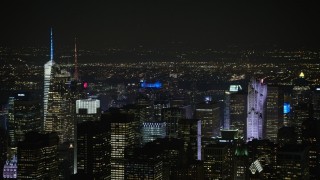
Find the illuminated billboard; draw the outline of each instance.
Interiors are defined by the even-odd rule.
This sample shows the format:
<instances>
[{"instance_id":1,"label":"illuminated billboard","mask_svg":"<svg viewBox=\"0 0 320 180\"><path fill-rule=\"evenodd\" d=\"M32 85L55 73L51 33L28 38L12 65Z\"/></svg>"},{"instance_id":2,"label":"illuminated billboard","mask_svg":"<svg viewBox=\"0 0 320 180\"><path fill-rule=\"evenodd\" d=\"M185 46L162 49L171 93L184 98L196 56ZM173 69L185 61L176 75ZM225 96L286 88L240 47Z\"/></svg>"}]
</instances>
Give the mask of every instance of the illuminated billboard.
<instances>
[{"instance_id":1,"label":"illuminated billboard","mask_svg":"<svg viewBox=\"0 0 320 180\"><path fill-rule=\"evenodd\" d=\"M162 88L162 83L161 83L158 81L154 83L148 83L144 81L142 82L141 83L141 87L144 88L154 88L158 89Z\"/></svg>"},{"instance_id":2,"label":"illuminated billboard","mask_svg":"<svg viewBox=\"0 0 320 180\"><path fill-rule=\"evenodd\" d=\"M283 107L283 111L285 115L286 114L290 112L291 108L290 107L290 103L289 102L285 102Z\"/></svg>"}]
</instances>

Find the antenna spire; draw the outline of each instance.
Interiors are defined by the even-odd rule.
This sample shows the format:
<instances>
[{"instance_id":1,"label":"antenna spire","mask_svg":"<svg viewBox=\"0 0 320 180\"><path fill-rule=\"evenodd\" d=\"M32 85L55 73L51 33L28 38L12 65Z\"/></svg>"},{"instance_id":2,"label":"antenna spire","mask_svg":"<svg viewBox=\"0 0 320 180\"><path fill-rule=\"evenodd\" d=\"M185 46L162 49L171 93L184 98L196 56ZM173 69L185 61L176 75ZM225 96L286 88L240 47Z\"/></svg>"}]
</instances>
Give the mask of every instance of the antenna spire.
<instances>
[{"instance_id":1,"label":"antenna spire","mask_svg":"<svg viewBox=\"0 0 320 180\"><path fill-rule=\"evenodd\" d=\"M74 79L77 80L78 80L78 68L77 53L77 41L76 40L77 40L75 36L75 48L74 51L75 55L74 53L75 60L75 64Z\"/></svg>"},{"instance_id":2,"label":"antenna spire","mask_svg":"<svg viewBox=\"0 0 320 180\"><path fill-rule=\"evenodd\" d=\"M51 27L50 40L50 59L52 63L53 60L53 34L52 29Z\"/></svg>"}]
</instances>

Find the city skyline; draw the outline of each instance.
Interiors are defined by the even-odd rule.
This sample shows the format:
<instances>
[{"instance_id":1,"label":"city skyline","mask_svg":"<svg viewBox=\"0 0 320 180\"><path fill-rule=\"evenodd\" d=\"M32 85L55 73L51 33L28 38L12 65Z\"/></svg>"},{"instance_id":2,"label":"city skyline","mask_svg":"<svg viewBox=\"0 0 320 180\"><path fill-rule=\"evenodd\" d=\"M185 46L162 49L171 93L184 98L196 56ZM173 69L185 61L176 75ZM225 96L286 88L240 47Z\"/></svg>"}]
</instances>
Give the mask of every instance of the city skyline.
<instances>
[{"instance_id":1,"label":"city skyline","mask_svg":"<svg viewBox=\"0 0 320 180\"><path fill-rule=\"evenodd\" d=\"M0 12L0 17L6 17L0 36L0 178L35 179L150 179L201 179L320 179L320 64L319 37L317 23L319 13L314 4L298 2L213 2L209 3L177 1L171 2L87 2L40 1L24 2L11 1L4 4L6 9Z\"/></svg>"}]
</instances>

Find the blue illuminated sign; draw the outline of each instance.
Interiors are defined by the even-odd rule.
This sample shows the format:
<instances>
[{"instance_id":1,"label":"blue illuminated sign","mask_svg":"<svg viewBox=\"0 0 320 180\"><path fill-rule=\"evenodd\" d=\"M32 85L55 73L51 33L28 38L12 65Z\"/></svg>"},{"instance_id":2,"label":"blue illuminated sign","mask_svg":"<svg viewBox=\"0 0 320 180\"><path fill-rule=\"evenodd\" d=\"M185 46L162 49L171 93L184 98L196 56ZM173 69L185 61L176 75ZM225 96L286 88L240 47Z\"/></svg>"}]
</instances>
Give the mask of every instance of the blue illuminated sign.
<instances>
[{"instance_id":1,"label":"blue illuminated sign","mask_svg":"<svg viewBox=\"0 0 320 180\"><path fill-rule=\"evenodd\" d=\"M290 107L290 103L289 102L285 102L283 108L284 106L283 110L284 114L286 114L290 112L291 108Z\"/></svg>"},{"instance_id":2,"label":"blue illuminated sign","mask_svg":"<svg viewBox=\"0 0 320 180\"><path fill-rule=\"evenodd\" d=\"M162 83L161 83L158 81L154 83L147 83L144 81L145 82L141 82L141 87L144 88L156 88L157 89L162 88Z\"/></svg>"}]
</instances>

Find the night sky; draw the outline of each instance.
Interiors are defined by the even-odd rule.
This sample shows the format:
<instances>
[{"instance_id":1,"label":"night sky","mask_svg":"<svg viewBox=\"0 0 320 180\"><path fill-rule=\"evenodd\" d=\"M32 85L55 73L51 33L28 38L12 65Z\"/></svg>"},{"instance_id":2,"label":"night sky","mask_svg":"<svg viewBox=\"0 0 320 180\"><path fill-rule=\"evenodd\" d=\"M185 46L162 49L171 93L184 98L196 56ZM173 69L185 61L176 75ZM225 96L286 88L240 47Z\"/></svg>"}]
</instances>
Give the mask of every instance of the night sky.
<instances>
[{"instance_id":1,"label":"night sky","mask_svg":"<svg viewBox=\"0 0 320 180\"><path fill-rule=\"evenodd\" d=\"M36 0L28 1L6 0L0 2L1 27L0 34L0 46L48 46L50 27L53 27L56 46L71 46L76 35L82 47L93 48L100 48L117 46L124 47L133 47L139 45L147 47L161 47L173 42L177 43L181 42L196 47L217 47L230 44L244 45L253 44L288 46L301 47L319 47L320 34L320 12L317 4L304 1L295 2L291 1L280 2L276 1L215 1L210 3L185 1L138 1L127 3L123 2L87 1L54 1Z\"/></svg>"}]
</instances>

